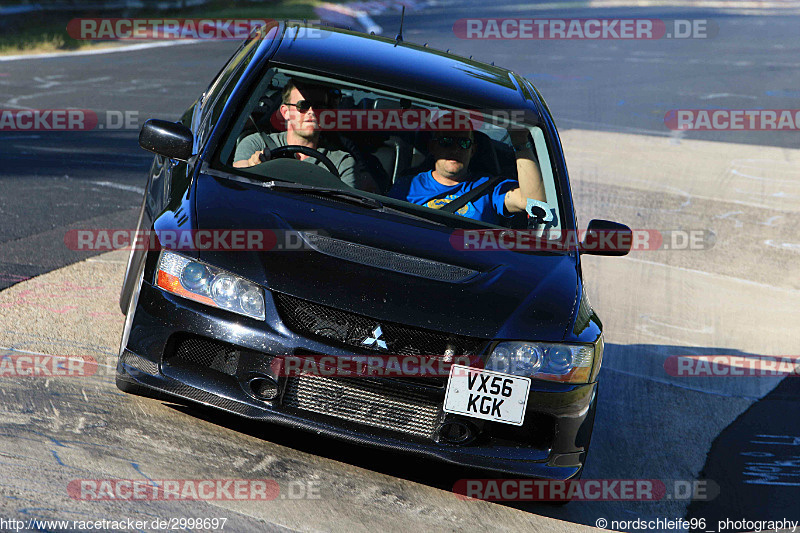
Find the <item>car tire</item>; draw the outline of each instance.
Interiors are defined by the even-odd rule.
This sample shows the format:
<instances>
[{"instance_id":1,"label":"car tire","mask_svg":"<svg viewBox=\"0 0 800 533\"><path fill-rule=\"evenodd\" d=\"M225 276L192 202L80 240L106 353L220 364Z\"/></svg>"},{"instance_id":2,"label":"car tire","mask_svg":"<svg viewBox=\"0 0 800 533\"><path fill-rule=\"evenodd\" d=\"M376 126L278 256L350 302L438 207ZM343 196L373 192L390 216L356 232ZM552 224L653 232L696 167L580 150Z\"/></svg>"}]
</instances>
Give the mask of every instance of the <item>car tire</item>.
<instances>
[{"instance_id":1,"label":"car tire","mask_svg":"<svg viewBox=\"0 0 800 533\"><path fill-rule=\"evenodd\" d=\"M131 328L142 285L144 273L144 269L146 261L143 259L137 267L137 279L128 303L125 321L121 338L118 357L121 358L127 346ZM120 371L120 363L118 359L116 374L116 385L118 389L124 392L137 395L148 396L153 394L149 389L133 382L126 378L125 374Z\"/></svg>"},{"instance_id":2,"label":"car tire","mask_svg":"<svg viewBox=\"0 0 800 533\"><path fill-rule=\"evenodd\" d=\"M120 295L120 308L121 312L125 313L132 295L126 292L126 285L130 274L130 270L134 267L134 261L136 257L136 246L131 246L131 248L126 265L126 269L123 278L123 284ZM139 235L142 230L142 225L146 210L146 209L148 195L146 191L143 196L142 203L140 208L136 227L137 235ZM148 183L145 191L149 190L150 178L148 178ZM130 292L131 292L137 287L134 285Z\"/></svg>"},{"instance_id":3,"label":"car tire","mask_svg":"<svg viewBox=\"0 0 800 533\"><path fill-rule=\"evenodd\" d=\"M126 317L120 342L120 346L118 356L121 357L127 345L133 320L139 297L143 281L146 258L146 254L138 265L131 265L129 266L137 268L135 285L132 290L125 313Z\"/></svg>"}]
</instances>

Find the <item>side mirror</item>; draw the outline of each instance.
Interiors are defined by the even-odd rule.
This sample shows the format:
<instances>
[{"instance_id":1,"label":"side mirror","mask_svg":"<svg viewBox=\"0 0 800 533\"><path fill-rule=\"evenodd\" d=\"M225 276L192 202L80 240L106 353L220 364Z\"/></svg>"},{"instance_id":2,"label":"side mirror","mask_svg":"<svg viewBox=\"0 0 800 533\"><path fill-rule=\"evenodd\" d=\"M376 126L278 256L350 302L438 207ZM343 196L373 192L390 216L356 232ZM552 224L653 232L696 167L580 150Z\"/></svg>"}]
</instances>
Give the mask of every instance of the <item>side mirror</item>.
<instances>
[{"instance_id":1,"label":"side mirror","mask_svg":"<svg viewBox=\"0 0 800 533\"><path fill-rule=\"evenodd\" d=\"M182 124L158 119L150 119L143 124L139 136L139 144L144 149L169 158L186 161L193 155L193 136L191 130Z\"/></svg>"},{"instance_id":2,"label":"side mirror","mask_svg":"<svg viewBox=\"0 0 800 533\"><path fill-rule=\"evenodd\" d=\"M629 253L631 249L633 236L631 229L626 225L610 221L598 219L593 219L589 224L580 247L580 253L595 255L616 256L623 256Z\"/></svg>"}]
</instances>

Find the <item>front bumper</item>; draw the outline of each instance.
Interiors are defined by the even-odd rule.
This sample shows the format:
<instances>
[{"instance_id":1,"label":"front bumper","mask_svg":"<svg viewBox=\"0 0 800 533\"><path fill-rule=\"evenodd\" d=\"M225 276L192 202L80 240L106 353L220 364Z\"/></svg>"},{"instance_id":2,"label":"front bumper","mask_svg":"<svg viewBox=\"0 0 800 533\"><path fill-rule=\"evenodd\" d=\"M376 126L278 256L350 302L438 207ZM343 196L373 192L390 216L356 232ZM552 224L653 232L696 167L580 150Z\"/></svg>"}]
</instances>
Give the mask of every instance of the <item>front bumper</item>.
<instances>
[{"instance_id":1,"label":"front bumper","mask_svg":"<svg viewBox=\"0 0 800 533\"><path fill-rule=\"evenodd\" d=\"M264 322L214 309L164 292L145 281L142 286L128 342L117 367L118 379L142 387L247 417L323 434L353 443L422 456L462 466L479 468L510 475L563 480L576 476L584 465L595 413L597 384L574 385L537 381L532 382L524 424L518 427L448 414L441 410L445 389L441 386L384 378L324 378L316 382L302 382L296 377L277 377L280 393L274 400L258 400L247 385L252 377L268 373L274 359L301 354L352 355L350 351L295 334L282 323L267 290L267 318ZM236 355L236 362L203 365L176 358L180 344L188 339L198 342L223 343ZM364 408L351 413L326 411L322 403L344 403L349 399ZM469 438L455 442L444 433L455 425L469 432ZM385 405L398 405L401 400L407 413L404 417ZM313 405L313 401L322 402L317 410Z\"/></svg>"}]
</instances>

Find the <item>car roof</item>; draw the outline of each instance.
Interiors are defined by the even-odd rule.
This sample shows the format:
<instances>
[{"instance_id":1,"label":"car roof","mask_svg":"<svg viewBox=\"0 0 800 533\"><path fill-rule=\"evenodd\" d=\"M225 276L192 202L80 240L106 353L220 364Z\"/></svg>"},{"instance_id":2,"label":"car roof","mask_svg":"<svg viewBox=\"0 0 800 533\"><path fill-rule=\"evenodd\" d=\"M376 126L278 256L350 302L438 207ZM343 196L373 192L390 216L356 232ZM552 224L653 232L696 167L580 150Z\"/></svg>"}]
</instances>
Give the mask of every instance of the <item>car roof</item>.
<instances>
[{"instance_id":1,"label":"car roof","mask_svg":"<svg viewBox=\"0 0 800 533\"><path fill-rule=\"evenodd\" d=\"M470 106L476 109L490 109L525 110L534 114L528 120L541 122L541 111L536 102L526 98L517 86L518 82L511 71L416 44L335 28L306 27L288 24L275 54L269 60L271 65L312 73L323 73L334 77L367 83L374 87Z\"/></svg>"}]
</instances>

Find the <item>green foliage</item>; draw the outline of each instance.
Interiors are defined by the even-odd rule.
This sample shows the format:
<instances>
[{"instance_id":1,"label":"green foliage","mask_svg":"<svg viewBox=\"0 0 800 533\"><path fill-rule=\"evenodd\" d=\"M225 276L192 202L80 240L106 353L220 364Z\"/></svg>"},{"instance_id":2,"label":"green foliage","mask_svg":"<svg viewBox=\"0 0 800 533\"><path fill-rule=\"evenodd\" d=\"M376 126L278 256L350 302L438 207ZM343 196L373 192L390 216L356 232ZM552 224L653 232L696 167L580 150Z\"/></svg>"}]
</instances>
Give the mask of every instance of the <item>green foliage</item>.
<instances>
[{"instance_id":1,"label":"green foliage","mask_svg":"<svg viewBox=\"0 0 800 533\"><path fill-rule=\"evenodd\" d=\"M31 53L66 51L89 47L104 47L124 45L125 41L87 41L74 39L68 35L66 28L69 21L79 17L136 17L159 18L173 17L200 18L233 18L315 19L313 9L321 0L280 0L272 2L257 2L213 0L204 5L185 9L172 9L160 11L146 8L138 11L112 12L36 12L8 17L6 21L0 21L0 55L9 55ZM26 2L3 2L3 6L26 4Z\"/></svg>"}]
</instances>

